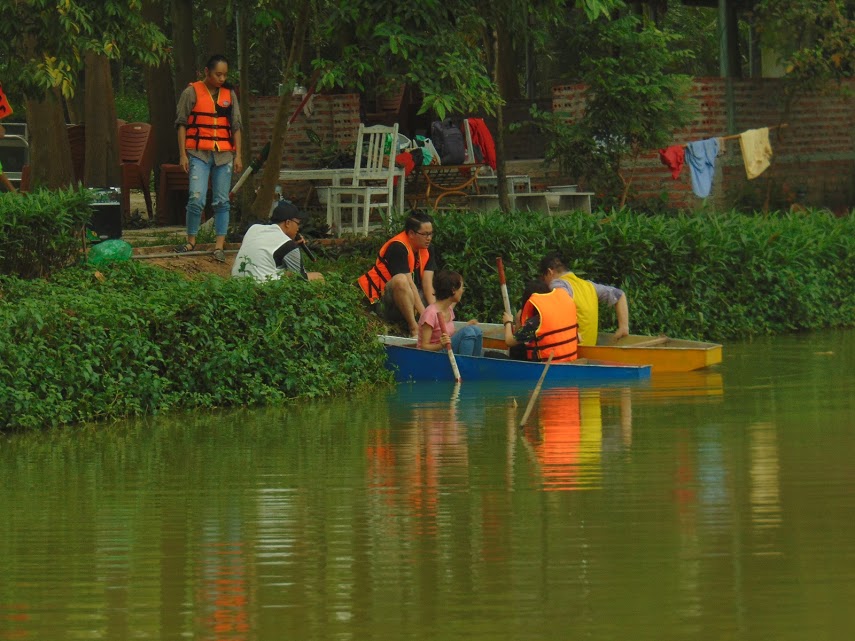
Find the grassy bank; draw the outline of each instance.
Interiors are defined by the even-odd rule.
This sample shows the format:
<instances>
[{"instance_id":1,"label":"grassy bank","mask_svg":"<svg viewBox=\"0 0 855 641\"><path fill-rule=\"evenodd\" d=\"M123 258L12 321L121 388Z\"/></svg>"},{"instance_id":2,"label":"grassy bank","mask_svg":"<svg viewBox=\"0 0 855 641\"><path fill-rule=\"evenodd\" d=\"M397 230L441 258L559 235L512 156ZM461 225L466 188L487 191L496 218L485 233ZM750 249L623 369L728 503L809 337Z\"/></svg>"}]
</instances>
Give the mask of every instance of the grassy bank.
<instances>
[{"instance_id":1,"label":"grassy bank","mask_svg":"<svg viewBox=\"0 0 855 641\"><path fill-rule=\"evenodd\" d=\"M326 285L289 279L260 287L249 281L210 277L194 280L136 262L101 268L63 266L79 261L79 242L74 236L87 214L87 198L76 191L7 197L0 204L0 288L0 429L48 426L185 408L283 403L297 397L332 395L388 380L373 318L364 314L354 281L371 263L385 237L360 238L350 243L315 248L322 258L309 267L329 274ZM623 288L629 297L632 332L723 340L752 335L855 325L855 219L814 212L791 215L750 216L732 213L705 216L646 216L624 211L551 217L528 213L510 215L455 212L437 215L434 241L440 265L463 273L468 288L457 316L498 322L502 311L494 259L504 257L513 306L517 305L525 281L536 276L536 264L548 251L561 250L569 267L581 276ZM603 329L615 325L611 310L603 310Z\"/></svg>"},{"instance_id":2,"label":"grassy bank","mask_svg":"<svg viewBox=\"0 0 855 641\"><path fill-rule=\"evenodd\" d=\"M30 428L158 412L172 408L207 407L284 403L295 397L312 397L352 392L368 383L387 382L383 351L351 285L335 279L321 286L293 278L259 287L247 279L227 280L213 277L193 282L163 270L133 262L95 270L91 268L72 268L61 271L48 281L0 277L0 428Z\"/></svg>"}]
</instances>

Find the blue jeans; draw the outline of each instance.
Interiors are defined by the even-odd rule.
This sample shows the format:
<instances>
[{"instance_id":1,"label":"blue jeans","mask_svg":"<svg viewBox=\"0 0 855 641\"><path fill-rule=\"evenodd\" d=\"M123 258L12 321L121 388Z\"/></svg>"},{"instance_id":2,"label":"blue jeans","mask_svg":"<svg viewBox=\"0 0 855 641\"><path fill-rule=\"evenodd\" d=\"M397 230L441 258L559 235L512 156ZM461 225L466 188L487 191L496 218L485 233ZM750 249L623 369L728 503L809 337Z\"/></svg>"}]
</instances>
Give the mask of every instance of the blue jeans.
<instances>
[{"instance_id":1,"label":"blue jeans","mask_svg":"<svg viewBox=\"0 0 855 641\"><path fill-rule=\"evenodd\" d=\"M452 347L453 353L468 356L482 356L483 331L478 325L467 325L454 333L451 338Z\"/></svg>"},{"instance_id":2,"label":"blue jeans","mask_svg":"<svg viewBox=\"0 0 855 641\"><path fill-rule=\"evenodd\" d=\"M215 232L216 236L225 236L228 230L230 207L228 194L231 186L231 181L233 162L218 166L214 164L214 153L209 153L210 157L208 163L194 156L189 155L189 197L186 209L186 215L187 235L193 237L197 235L200 225L202 211L206 202L208 183L210 178L212 189L212 207L214 212Z\"/></svg>"}]
</instances>

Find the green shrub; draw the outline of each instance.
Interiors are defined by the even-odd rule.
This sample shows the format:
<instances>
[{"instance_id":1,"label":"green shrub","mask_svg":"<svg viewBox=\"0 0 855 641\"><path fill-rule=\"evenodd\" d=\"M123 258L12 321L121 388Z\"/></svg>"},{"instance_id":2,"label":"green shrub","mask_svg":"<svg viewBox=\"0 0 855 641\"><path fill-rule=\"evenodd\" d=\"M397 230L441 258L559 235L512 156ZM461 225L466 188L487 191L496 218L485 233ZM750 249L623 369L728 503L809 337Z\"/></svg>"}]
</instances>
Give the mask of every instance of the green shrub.
<instances>
[{"instance_id":1,"label":"green shrub","mask_svg":"<svg viewBox=\"0 0 855 641\"><path fill-rule=\"evenodd\" d=\"M52 281L0 277L0 428L26 428L159 412L169 408L204 407L282 403L289 399L350 392L364 385L389 382L383 350L359 303L359 293L352 285L332 276L324 285L291 278L260 286L248 279L211 278L192 282L167 271L132 262L103 267L96 273L93 268L78 267L60 271Z\"/></svg>"},{"instance_id":2,"label":"green shrub","mask_svg":"<svg viewBox=\"0 0 855 641\"><path fill-rule=\"evenodd\" d=\"M125 93L123 94L116 94L115 99L116 114L118 119L124 120L129 123L132 122L149 122L148 102L145 95L141 93Z\"/></svg>"},{"instance_id":3,"label":"green shrub","mask_svg":"<svg viewBox=\"0 0 855 641\"><path fill-rule=\"evenodd\" d=\"M774 216L754 216L732 213L703 216L641 216L625 210L549 217L537 213L491 214L452 213L437 215L435 243L446 267L463 273L467 288L457 317L476 317L483 321L500 321L502 308L495 259L503 255L512 305L517 308L525 280L536 277L537 263L548 251L561 251L569 268L584 278L621 287L628 294L631 331L642 334L664 333L687 338L725 339L751 335L855 325L855 217L836 218L824 212ZM612 310L603 310L601 326L607 329L614 320Z\"/></svg>"},{"instance_id":4,"label":"green shrub","mask_svg":"<svg viewBox=\"0 0 855 641\"><path fill-rule=\"evenodd\" d=\"M13 274L26 279L48 275L56 269L68 265L78 257L81 249L80 232L91 216L90 197L84 190L69 190L56 191L38 190L31 193L0 194L0 274Z\"/></svg>"}]
</instances>

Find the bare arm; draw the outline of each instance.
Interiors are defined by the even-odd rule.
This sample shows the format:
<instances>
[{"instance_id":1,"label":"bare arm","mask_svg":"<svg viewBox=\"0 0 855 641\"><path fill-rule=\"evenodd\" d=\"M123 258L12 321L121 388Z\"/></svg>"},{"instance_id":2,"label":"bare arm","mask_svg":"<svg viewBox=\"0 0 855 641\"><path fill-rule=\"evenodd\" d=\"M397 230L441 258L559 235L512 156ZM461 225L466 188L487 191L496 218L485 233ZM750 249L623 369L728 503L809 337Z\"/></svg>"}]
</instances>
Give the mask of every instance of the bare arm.
<instances>
[{"instance_id":1,"label":"bare arm","mask_svg":"<svg viewBox=\"0 0 855 641\"><path fill-rule=\"evenodd\" d=\"M422 290L427 304L432 304L436 302L435 292L434 290L433 283L434 271L423 271L422 282Z\"/></svg>"},{"instance_id":2,"label":"bare arm","mask_svg":"<svg viewBox=\"0 0 855 641\"><path fill-rule=\"evenodd\" d=\"M239 174L243 172L243 162L241 152L242 138L240 129L233 132L232 136L235 148L234 168L234 173Z\"/></svg>"},{"instance_id":3,"label":"bare arm","mask_svg":"<svg viewBox=\"0 0 855 641\"><path fill-rule=\"evenodd\" d=\"M418 316L419 316L424 312L425 308L424 304L423 304L417 287L414 280L412 278L408 278L409 284L411 288L412 293L414 302L414 308Z\"/></svg>"},{"instance_id":4,"label":"bare arm","mask_svg":"<svg viewBox=\"0 0 855 641\"><path fill-rule=\"evenodd\" d=\"M185 144L186 142L186 127L183 125L177 125L177 135L179 155L179 163L181 167L185 172L189 172L189 161L187 156Z\"/></svg>"},{"instance_id":5,"label":"bare arm","mask_svg":"<svg viewBox=\"0 0 855 641\"><path fill-rule=\"evenodd\" d=\"M625 294L623 294L615 305L615 309L618 325L617 331L613 334L613 340L615 341L629 334L629 323L627 298Z\"/></svg>"},{"instance_id":6,"label":"bare arm","mask_svg":"<svg viewBox=\"0 0 855 641\"><path fill-rule=\"evenodd\" d=\"M513 336L513 320L511 316L506 311L503 315L504 331L504 339L507 346L512 347L518 345L519 343Z\"/></svg>"}]
</instances>

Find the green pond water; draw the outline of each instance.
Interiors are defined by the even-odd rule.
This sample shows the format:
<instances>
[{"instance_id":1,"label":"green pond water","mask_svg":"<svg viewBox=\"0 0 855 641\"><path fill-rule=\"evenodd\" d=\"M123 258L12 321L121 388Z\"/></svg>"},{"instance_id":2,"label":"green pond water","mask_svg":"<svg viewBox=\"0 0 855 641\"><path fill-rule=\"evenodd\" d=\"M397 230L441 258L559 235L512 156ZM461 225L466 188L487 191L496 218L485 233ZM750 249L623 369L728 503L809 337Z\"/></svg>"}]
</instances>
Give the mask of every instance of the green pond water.
<instances>
[{"instance_id":1,"label":"green pond water","mask_svg":"<svg viewBox=\"0 0 855 641\"><path fill-rule=\"evenodd\" d=\"M648 383L600 388L545 388L525 430L517 430L532 385L405 385L355 398L295 404L285 408L171 415L130 423L0 436L0 640L123 639L275 640L286 639L450 639L791 640L855 639L855 331L765 339L725 345L725 363L705 373L655 377Z\"/></svg>"}]
</instances>

